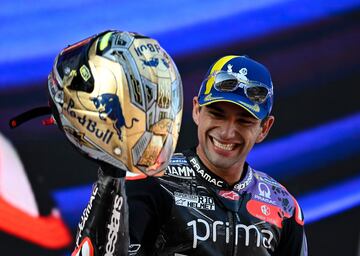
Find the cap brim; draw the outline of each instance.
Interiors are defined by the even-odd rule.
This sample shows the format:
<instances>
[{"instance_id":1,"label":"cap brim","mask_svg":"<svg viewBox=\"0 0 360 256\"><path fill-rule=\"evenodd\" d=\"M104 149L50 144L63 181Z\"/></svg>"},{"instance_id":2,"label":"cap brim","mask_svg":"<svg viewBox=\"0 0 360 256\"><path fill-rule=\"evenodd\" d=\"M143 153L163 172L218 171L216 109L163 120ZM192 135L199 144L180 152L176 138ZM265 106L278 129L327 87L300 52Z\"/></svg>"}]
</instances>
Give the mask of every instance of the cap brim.
<instances>
[{"instance_id":1,"label":"cap brim","mask_svg":"<svg viewBox=\"0 0 360 256\"><path fill-rule=\"evenodd\" d=\"M238 94L233 93L229 92L221 92L217 93L213 91L213 92L207 95L200 95L198 101L200 106L204 106L217 102L229 102L237 105L241 107L247 111L253 116L257 119L262 119L266 117L267 113L261 105L252 102L247 98Z\"/></svg>"}]
</instances>

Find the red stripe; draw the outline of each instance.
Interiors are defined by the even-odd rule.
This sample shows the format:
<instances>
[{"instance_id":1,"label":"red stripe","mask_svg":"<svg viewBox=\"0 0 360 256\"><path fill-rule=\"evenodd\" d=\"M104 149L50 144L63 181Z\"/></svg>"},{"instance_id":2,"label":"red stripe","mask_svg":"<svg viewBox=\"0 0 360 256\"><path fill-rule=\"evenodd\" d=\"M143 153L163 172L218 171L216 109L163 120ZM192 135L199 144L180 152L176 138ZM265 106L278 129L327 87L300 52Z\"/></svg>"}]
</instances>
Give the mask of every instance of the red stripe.
<instances>
[{"instance_id":1,"label":"red stripe","mask_svg":"<svg viewBox=\"0 0 360 256\"><path fill-rule=\"evenodd\" d=\"M282 211L280 207L270 204L262 202L255 200L249 200L247 203L246 207L249 213L253 216L257 218L265 221L277 226L277 227L282 228L282 222L284 218L288 218L291 216L290 215Z\"/></svg>"},{"instance_id":2,"label":"red stripe","mask_svg":"<svg viewBox=\"0 0 360 256\"><path fill-rule=\"evenodd\" d=\"M298 224L302 226L304 225L304 217L302 213L301 214L301 209L296 199L292 196L293 199L295 204L295 219Z\"/></svg>"},{"instance_id":3,"label":"red stripe","mask_svg":"<svg viewBox=\"0 0 360 256\"><path fill-rule=\"evenodd\" d=\"M86 256L94 256L94 251L92 243L89 237L85 237L82 241L80 245L76 249L76 250L72 252L71 256L75 256L79 255ZM89 254L87 255L78 254L82 249L85 243L87 243L87 244L89 248Z\"/></svg>"},{"instance_id":4,"label":"red stripe","mask_svg":"<svg viewBox=\"0 0 360 256\"><path fill-rule=\"evenodd\" d=\"M13 206L0 197L0 229L15 236L46 248L53 249L60 249L69 246L72 241L71 235L68 229L60 217L55 215L40 217L31 216L19 209Z\"/></svg>"},{"instance_id":5,"label":"red stripe","mask_svg":"<svg viewBox=\"0 0 360 256\"><path fill-rule=\"evenodd\" d=\"M129 181L134 180L139 180L147 178L147 175L143 174L138 174L134 176L126 176L126 180L131 180Z\"/></svg>"}]
</instances>

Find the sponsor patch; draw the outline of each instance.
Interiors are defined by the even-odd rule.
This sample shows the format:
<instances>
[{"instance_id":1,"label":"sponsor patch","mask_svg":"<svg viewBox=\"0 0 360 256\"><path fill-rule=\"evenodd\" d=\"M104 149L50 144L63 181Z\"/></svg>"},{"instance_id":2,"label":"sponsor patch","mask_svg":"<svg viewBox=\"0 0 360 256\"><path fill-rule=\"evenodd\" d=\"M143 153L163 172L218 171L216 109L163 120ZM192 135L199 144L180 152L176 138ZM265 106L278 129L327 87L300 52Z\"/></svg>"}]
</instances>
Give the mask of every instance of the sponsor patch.
<instances>
[{"instance_id":1,"label":"sponsor patch","mask_svg":"<svg viewBox=\"0 0 360 256\"><path fill-rule=\"evenodd\" d=\"M92 195L91 196L88 204L84 210L82 216L81 215L81 220L78 225L78 230L76 240L76 245L79 246L80 246L79 244L81 240L82 236L82 233L85 227L87 221L91 213L92 205L92 204L96 197L98 192L98 188L96 183L92 191Z\"/></svg>"},{"instance_id":2,"label":"sponsor patch","mask_svg":"<svg viewBox=\"0 0 360 256\"><path fill-rule=\"evenodd\" d=\"M105 248L105 255L103 256L113 256L115 252L116 248L116 244L118 237L120 227L121 215L121 209L123 205L123 199L120 195L116 195L113 204L112 214L110 218L110 222L107 226L108 230L109 230L107 236L107 242Z\"/></svg>"},{"instance_id":3,"label":"sponsor patch","mask_svg":"<svg viewBox=\"0 0 360 256\"><path fill-rule=\"evenodd\" d=\"M221 231L222 237L225 229L225 242L226 244L230 243L230 223L216 220L211 223L203 219L196 219L198 220L193 220L187 223L187 226L192 228L193 238L193 248L197 248L199 241L206 241L211 240L214 242L216 242ZM235 245L240 244L249 247L249 246L264 247L268 249L272 248L271 243L275 235L269 230L260 228L255 225L247 225L240 223L235 225L235 231L231 242L235 244Z\"/></svg>"},{"instance_id":4,"label":"sponsor patch","mask_svg":"<svg viewBox=\"0 0 360 256\"><path fill-rule=\"evenodd\" d=\"M82 65L80 69L80 74L81 76L85 82L89 80L91 78L91 74L90 70L85 66L87 65Z\"/></svg>"},{"instance_id":5,"label":"sponsor patch","mask_svg":"<svg viewBox=\"0 0 360 256\"><path fill-rule=\"evenodd\" d=\"M265 183L261 182L259 183L258 184L259 196L264 197L268 199L271 199L271 195L270 188Z\"/></svg>"},{"instance_id":6,"label":"sponsor patch","mask_svg":"<svg viewBox=\"0 0 360 256\"><path fill-rule=\"evenodd\" d=\"M187 164L187 160L183 157L175 157L173 156L170 161L170 164Z\"/></svg>"},{"instance_id":7,"label":"sponsor patch","mask_svg":"<svg viewBox=\"0 0 360 256\"><path fill-rule=\"evenodd\" d=\"M174 192L174 194L175 204L180 206L192 208L210 210L215 210L215 206L214 199L210 197L206 196L199 195L193 194L187 194L176 192Z\"/></svg>"},{"instance_id":8,"label":"sponsor patch","mask_svg":"<svg viewBox=\"0 0 360 256\"><path fill-rule=\"evenodd\" d=\"M253 196L255 199L264 202L269 203L275 205L276 205L275 201L271 199L271 191L268 185L263 182L259 182L258 185L258 193Z\"/></svg>"},{"instance_id":9,"label":"sponsor patch","mask_svg":"<svg viewBox=\"0 0 360 256\"><path fill-rule=\"evenodd\" d=\"M191 157L189 159L192 166L199 175L201 175L201 177L210 183L221 188L225 186L227 185L221 180L219 180L212 175L208 172L203 169L201 165L196 158L197 157Z\"/></svg>"},{"instance_id":10,"label":"sponsor patch","mask_svg":"<svg viewBox=\"0 0 360 256\"><path fill-rule=\"evenodd\" d=\"M260 112L260 108L258 104L249 104L239 100L238 102L242 105L249 109L254 111L255 112Z\"/></svg>"},{"instance_id":11,"label":"sponsor patch","mask_svg":"<svg viewBox=\"0 0 360 256\"><path fill-rule=\"evenodd\" d=\"M254 199L255 199L259 201L266 202L264 203L269 203L275 205L276 205L276 202L273 200L260 196L256 194L254 195Z\"/></svg>"},{"instance_id":12,"label":"sponsor patch","mask_svg":"<svg viewBox=\"0 0 360 256\"><path fill-rule=\"evenodd\" d=\"M194 170L187 166L173 166L169 165L166 170L166 174L171 175L169 176L186 177L194 177L195 175L195 174Z\"/></svg>"},{"instance_id":13,"label":"sponsor patch","mask_svg":"<svg viewBox=\"0 0 360 256\"><path fill-rule=\"evenodd\" d=\"M255 173L255 177L259 180L268 184L278 187L282 187L282 185L275 180L269 177L261 176L259 174Z\"/></svg>"},{"instance_id":14,"label":"sponsor patch","mask_svg":"<svg viewBox=\"0 0 360 256\"><path fill-rule=\"evenodd\" d=\"M138 122L139 120L135 118L132 118L130 126L126 124L122 108L118 95L110 93L106 93L96 96L98 97L91 97L90 99L93 103L97 110L99 110L99 119L104 120L104 121L108 118L113 121L113 127L116 131L120 140L122 141L122 133L121 129L124 125L128 129L133 128L134 122Z\"/></svg>"},{"instance_id":15,"label":"sponsor patch","mask_svg":"<svg viewBox=\"0 0 360 256\"><path fill-rule=\"evenodd\" d=\"M240 197L237 192L231 191L221 190L220 192L219 190L219 195L225 198L230 200L237 201L241 198Z\"/></svg>"},{"instance_id":16,"label":"sponsor patch","mask_svg":"<svg viewBox=\"0 0 360 256\"><path fill-rule=\"evenodd\" d=\"M265 216L269 216L271 213L271 211L269 207L265 204L261 206L261 210L262 212Z\"/></svg>"},{"instance_id":17,"label":"sponsor patch","mask_svg":"<svg viewBox=\"0 0 360 256\"><path fill-rule=\"evenodd\" d=\"M248 176L245 180L238 183L234 185L234 189L238 191L245 189L251 182L253 179L253 172L250 167L249 170L249 172Z\"/></svg>"},{"instance_id":18,"label":"sponsor patch","mask_svg":"<svg viewBox=\"0 0 360 256\"><path fill-rule=\"evenodd\" d=\"M222 97L212 97L212 93L208 94L204 99L205 102L216 100L219 100L224 98Z\"/></svg>"},{"instance_id":19,"label":"sponsor patch","mask_svg":"<svg viewBox=\"0 0 360 256\"><path fill-rule=\"evenodd\" d=\"M282 224L283 218L282 218L280 213L282 212L280 208L276 206L268 204L254 200L249 200L247 203L246 207L249 213L253 216L259 219L263 220L276 226L279 228L282 228ZM284 217L289 218L290 216L289 214L285 213L284 212Z\"/></svg>"}]
</instances>

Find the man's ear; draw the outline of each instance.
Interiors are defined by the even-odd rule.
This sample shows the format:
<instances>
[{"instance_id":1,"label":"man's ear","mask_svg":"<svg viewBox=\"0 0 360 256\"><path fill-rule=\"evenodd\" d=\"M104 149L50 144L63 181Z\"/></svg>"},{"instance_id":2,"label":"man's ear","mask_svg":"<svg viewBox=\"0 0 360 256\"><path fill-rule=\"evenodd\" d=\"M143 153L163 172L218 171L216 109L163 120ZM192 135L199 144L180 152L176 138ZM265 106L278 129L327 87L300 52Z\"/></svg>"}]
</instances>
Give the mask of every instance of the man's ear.
<instances>
[{"instance_id":1,"label":"man's ear","mask_svg":"<svg viewBox=\"0 0 360 256\"><path fill-rule=\"evenodd\" d=\"M195 123L197 125L199 124L199 120L200 108L198 101L198 97L196 95L193 99L193 105L192 116Z\"/></svg>"},{"instance_id":2,"label":"man's ear","mask_svg":"<svg viewBox=\"0 0 360 256\"><path fill-rule=\"evenodd\" d=\"M268 116L266 120L265 119L261 125L261 131L258 136L256 140L256 143L260 143L261 142L265 139L269 132L275 120L274 116Z\"/></svg>"}]
</instances>

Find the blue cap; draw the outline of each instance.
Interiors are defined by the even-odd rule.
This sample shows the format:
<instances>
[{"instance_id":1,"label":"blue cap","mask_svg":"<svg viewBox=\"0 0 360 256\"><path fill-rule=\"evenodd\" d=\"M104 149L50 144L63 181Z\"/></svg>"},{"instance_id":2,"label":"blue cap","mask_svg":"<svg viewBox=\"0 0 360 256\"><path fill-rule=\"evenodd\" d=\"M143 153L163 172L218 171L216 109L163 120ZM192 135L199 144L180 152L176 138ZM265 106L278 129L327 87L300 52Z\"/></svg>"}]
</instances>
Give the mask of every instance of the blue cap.
<instances>
[{"instance_id":1,"label":"blue cap","mask_svg":"<svg viewBox=\"0 0 360 256\"><path fill-rule=\"evenodd\" d=\"M208 72L205 79L202 83L198 96L199 105L204 106L216 102L230 102L241 106L256 118L259 119L263 119L269 115L271 111L273 103L273 97L272 93L263 103L255 103L249 99L245 93L243 88L238 88L233 91L219 91L214 87L215 79L209 79L210 75L220 71L230 72L240 76L247 81L252 81L256 83L260 83L272 92L273 90L273 86L270 73L266 67L260 63L253 60L246 56L239 56L231 55L229 56L225 56L216 61L211 67Z\"/></svg>"}]
</instances>

